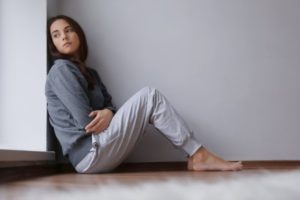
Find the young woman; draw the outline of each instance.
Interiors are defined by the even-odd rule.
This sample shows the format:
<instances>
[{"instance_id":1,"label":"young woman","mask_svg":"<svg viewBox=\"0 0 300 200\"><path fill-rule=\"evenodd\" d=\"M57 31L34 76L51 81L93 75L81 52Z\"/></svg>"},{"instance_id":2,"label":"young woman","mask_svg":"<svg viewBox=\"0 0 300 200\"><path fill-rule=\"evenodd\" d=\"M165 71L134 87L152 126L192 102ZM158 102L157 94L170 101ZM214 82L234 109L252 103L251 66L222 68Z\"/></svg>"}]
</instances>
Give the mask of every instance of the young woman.
<instances>
[{"instance_id":1,"label":"young woman","mask_svg":"<svg viewBox=\"0 0 300 200\"><path fill-rule=\"evenodd\" d=\"M157 89L148 87L143 88L134 95L117 111L111 101L111 97L105 86L102 82L96 71L86 66L85 62L88 53L88 49L85 35L79 24L69 17L61 15L48 19L47 33L48 39L48 48L53 64L48 74L46 83L45 92L47 99L47 107L50 118L50 122L60 143L64 154L70 161L78 173L96 173L109 172L118 166L129 154L144 131L147 124L151 124L169 139L173 145L183 150L189 155L186 167L190 170L202 171L203 170L239 170L243 168L241 162L229 162L222 159L213 154L203 147L194 137L192 133L179 115L168 101Z\"/></svg>"}]
</instances>

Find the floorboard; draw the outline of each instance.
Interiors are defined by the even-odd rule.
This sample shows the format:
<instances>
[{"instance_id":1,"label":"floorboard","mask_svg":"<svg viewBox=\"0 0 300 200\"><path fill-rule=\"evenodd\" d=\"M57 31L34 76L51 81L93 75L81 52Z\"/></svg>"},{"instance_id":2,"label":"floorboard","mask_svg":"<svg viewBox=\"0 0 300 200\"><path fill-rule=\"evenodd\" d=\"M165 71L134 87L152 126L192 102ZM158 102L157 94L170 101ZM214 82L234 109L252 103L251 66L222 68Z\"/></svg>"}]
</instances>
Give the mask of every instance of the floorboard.
<instances>
[{"instance_id":1,"label":"floorboard","mask_svg":"<svg viewBox=\"0 0 300 200\"><path fill-rule=\"evenodd\" d=\"M165 181L170 179L187 178L205 182L215 182L220 180L229 179L237 175L246 177L248 176L257 175L270 172L282 172L300 169L300 162L269 162L244 162L244 168L242 171L232 172L211 171L209 172L199 172L187 171L186 168L185 163L176 163L172 165L160 163L161 164L127 164L123 165L112 173L100 174L80 174L73 172L68 172L68 173L52 175L24 180L5 183L0 185L0 189L4 190L11 195L9 199L18 199L16 194L21 194L22 191L34 188L36 189L41 188L45 189L50 187L58 190L73 189L77 189L89 187L96 185L105 185L113 182L121 184L137 184L152 181Z\"/></svg>"}]
</instances>

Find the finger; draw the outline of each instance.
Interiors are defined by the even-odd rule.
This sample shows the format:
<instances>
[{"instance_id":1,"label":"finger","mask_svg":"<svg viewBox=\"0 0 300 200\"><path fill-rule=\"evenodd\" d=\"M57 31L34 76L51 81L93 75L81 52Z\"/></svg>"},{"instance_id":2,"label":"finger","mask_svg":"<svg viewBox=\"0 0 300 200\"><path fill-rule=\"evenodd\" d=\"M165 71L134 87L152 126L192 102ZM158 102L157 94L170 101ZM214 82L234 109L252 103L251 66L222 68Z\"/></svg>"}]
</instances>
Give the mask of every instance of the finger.
<instances>
[{"instance_id":1,"label":"finger","mask_svg":"<svg viewBox=\"0 0 300 200\"><path fill-rule=\"evenodd\" d=\"M87 136L88 135L91 135L95 132L90 131L86 131Z\"/></svg>"},{"instance_id":2,"label":"finger","mask_svg":"<svg viewBox=\"0 0 300 200\"><path fill-rule=\"evenodd\" d=\"M104 123L102 118L98 116L96 117L95 118L91 123L90 121L90 124L86 127L92 131L95 131L98 127L102 126L103 122Z\"/></svg>"},{"instance_id":3,"label":"finger","mask_svg":"<svg viewBox=\"0 0 300 200\"><path fill-rule=\"evenodd\" d=\"M98 124L94 126L91 130L94 132L98 133L103 131L105 128L105 124L103 123L98 123Z\"/></svg>"},{"instance_id":4,"label":"finger","mask_svg":"<svg viewBox=\"0 0 300 200\"><path fill-rule=\"evenodd\" d=\"M96 131L99 133L105 131L103 130L107 129L108 126L105 124L101 124L101 126L98 126Z\"/></svg>"},{"instance_id":5,"label":"finger","mask_svg":"<svg viewBox=\"0 0 300 200\"><path fill-rule=\"evenodd\" d=\"M96 112L93 111L89 113L89 117L92 117L96 115Z\"/></svg>"},{"instance_id":6,"label":"finger","mask_svg":"<svg viewBox=\"0 0 300 200\"><path fill-rule=\"evenodd\" d=\"M85 126L85 128L86 130L92 127L95 123L96 118L94 118L90 123ZM96 113L97 112L92 111L89 115L89 117L93 117Z\"/></svg>"},{"instance_id":7,"label":"finger","mask_svg":"<svg viewBox=\"0 0 300 200\"><path fill-rule=\"evenodd\" d=\"M86 130L89 129L90 129L96 125L99 121L99 120L97 117L93 119L85 128Z\"/></svg>"},{"instance_id":8,"label":"finger","mask_svg":"<svg viewBox=\"0 0 300 200\"><path fill-rule=\"evenodd\" d=\"M98 127L93 127L95 128L91 129L91 133L96 134L97 134L101 132L103 128L100 126L96 126Z\"/></svg>"}]
</instances>

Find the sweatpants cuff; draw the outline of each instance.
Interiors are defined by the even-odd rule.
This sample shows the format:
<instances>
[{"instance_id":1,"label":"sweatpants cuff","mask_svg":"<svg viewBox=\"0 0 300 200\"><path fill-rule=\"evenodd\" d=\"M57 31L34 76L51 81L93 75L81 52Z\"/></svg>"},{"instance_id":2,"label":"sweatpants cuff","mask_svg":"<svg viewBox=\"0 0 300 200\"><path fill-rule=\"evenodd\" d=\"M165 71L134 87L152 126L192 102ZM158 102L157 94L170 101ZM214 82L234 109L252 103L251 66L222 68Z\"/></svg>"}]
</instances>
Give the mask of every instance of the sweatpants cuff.
<instances>
[{"instance_id":1,"label":"sweatpants cuff","mask_svg":"<svg viewBox=\"0 0 300 200\"><path fill-rule=\"evenodd\" d=\"M202 146L195 138L191 137L189 138L188 138L186 142L182 145L182 149L190 156L191 156Z\"/></svg>"}]
</instances>

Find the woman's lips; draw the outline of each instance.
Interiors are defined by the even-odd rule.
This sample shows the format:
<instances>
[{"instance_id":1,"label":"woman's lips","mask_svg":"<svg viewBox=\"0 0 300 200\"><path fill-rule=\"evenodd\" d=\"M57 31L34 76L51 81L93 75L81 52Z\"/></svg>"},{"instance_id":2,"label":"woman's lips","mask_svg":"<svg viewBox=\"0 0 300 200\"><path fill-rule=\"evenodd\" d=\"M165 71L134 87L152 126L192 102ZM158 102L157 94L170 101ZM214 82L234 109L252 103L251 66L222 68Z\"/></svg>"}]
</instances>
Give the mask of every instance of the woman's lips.
<instances>
[{"instance_id":1,"label":"woman's lips","mask_svg":"<svg viewBox=\"0 0 300 200\"><path fill-rule=\"evenodd\" d=\"M63 47L67 47L71 45L71 42L66 42L63 46Z\"/></svg>"}]
</instances>

